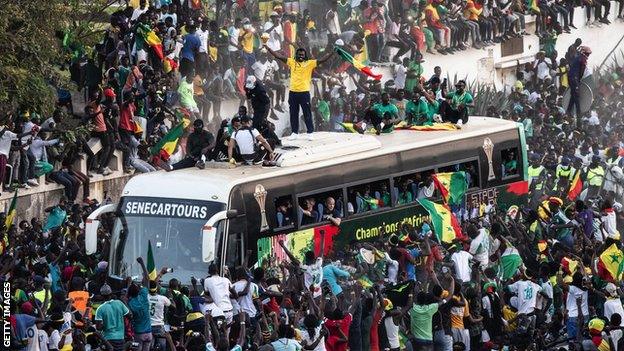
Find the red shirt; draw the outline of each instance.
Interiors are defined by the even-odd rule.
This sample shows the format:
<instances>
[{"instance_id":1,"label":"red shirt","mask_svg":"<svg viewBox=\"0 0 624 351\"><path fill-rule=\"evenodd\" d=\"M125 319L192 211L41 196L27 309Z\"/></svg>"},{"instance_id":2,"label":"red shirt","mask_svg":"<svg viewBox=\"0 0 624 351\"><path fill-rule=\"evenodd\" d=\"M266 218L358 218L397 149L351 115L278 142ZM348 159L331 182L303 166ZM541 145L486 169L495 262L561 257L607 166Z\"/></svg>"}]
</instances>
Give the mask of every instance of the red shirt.
<instances>
[{"instance_id":1,"label":"red shirt","mask_svg":"<svg viewBox=\"0 0 624 351\"><path fill-rule=\"evenodd\" d=\"M373 315L373 316L370 333L370 350L373 351L379 351L379 343L378 328L381 317L382 316L381 309L377 309Z\"/></svg>"},{"instance_id":2,"label":"red shirt","mask_svg":"<svg viewBox=\"0 0 624 351\"><path fill-rule=\"evenodd\" d=\"M136 108L134 103L130 103L126 104L124 103L121 108L120 115L119 128L132 132L134 132L135 127L133 119Z\"/></svg>"}]
</instances>

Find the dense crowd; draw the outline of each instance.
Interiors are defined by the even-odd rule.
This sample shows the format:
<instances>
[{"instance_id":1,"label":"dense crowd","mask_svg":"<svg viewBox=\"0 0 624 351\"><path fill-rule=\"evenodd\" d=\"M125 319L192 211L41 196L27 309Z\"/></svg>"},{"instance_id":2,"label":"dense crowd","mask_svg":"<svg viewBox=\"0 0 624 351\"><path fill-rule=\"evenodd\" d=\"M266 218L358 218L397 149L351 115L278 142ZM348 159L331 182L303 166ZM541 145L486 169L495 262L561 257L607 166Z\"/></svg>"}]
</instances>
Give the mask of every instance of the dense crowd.
<instances>
[{"instance_id":1,"label":"dense crowd","mask_svg":"<svg viewBox=\"0 0 624 351\"><path fill-rule=\"evenodd\" d=\"M59 107L49 119L27 110L5 118L0 137L0 176L5 186L36 187L42 178L65 185L65 197L41 218L1 221L7 234L0 261L0 276L11 283L11 349L32 351L59 350L331 350L462 350L545 349L624 350L622 292L622 167L624 91L622 67L596 74L595 100L586 114L580 105L582 80L592 73L586 63L591 51L577 40L563 56L554 51L555 34L574 26L575 1L487 1L438 1L342 2L302 9L299 2L228 2L223 9L204 9L200 1L147 3L139 0L112 14L110 30L91 58L77 56L69 63L70 73L84 94L85 111L75 111L69 92L59 89ZM303 113L308 140L315 130L391 133L393 126L449 122L460 127L467 122L474 100L464 81L448 82L439 66L433 73L423 71L420 52L447 54L472 46L479 47L524 34L524 13L537 16L537 33L545 39L543 49L532 62L518 66L517 81L503 106L489 106L487 115L522 122L530 151L529 202L516 213L492 206L478 218L462 222L462 238L450 243L439 242L429 222L415 228L408 226L340 252L308 252L301 262L289 253L290 261L231 267L222 274L211 264L207 276L183 282L168 278L166 266L153 278L140 257L143 279L119 282L108 272L109 224L105 219L97 254L84 254L85 217L100 205L89 197L89 181L96 172L107 176L115 149L122 151L124 170L144 172L200 166L209 160L270 165L272 149L281 142L271 121L289 110L291 138L299 138L299 108ZM361 62L393 62L393 79L380 83L367 77L333 54L335 47L343 48ZM584 2L588 23L608 23L609 1ZM159 142L188 122L193 126L173 151L159 148ZM221 101L239 98L241 107L235 116L222 116ZM69 142L62 135L75 126L75 114L89 129ZM87 154L88 174L74 168L83 152ZM513 172L517 158L509 154L505 169ZM562 95L570 89L570 102L565 107ZM339 215L330 215L332 225L340 225ZM92 152L94 140L100 145L97 153ZM82 203L75 201L82 186Z\"/></svg>"}]
</instances>

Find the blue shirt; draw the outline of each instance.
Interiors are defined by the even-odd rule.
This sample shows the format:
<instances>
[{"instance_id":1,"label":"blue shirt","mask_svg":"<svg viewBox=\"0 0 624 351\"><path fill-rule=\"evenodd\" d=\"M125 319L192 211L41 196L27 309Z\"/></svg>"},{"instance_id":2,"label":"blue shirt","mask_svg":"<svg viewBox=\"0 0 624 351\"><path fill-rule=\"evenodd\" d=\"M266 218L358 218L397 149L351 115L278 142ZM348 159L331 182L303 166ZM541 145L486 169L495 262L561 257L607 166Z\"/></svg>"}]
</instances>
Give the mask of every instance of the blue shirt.
<instances>
[{"instance_id":1,"label":"blue shirt","mask_svg":"<svg viewBox=\"0 0 624 351\"><path fill-rule=\"evenodd\" d=\"M36 318L30 315L24 314L15 314L16 326L16 332L18 341L26 341L27 339L36 340L37 336L36 335L36 329L31 329L35 324ZM32 333L34 335L28 335ZM25 347L21 349L27 349Z\"/></svg>"},{"instance_id":2,"label":"blue shirt","mask_svg":"<svg viewBox=\"0 0 624 351\"><path fill-rule=\"evenodd\" d=\"M65 220L67 216L67 215L66 211L61 209L59 206L55 206L51 211L48 217L45 225L43 229L43 231L48 231L52 229L56 228L62 225Z\"/></svg>"},{"instance_id":3,"label":"blue shirt","mask_svg":"<svg viewBox=\"0 0 624 351\"><path fill-rule=\"evenodd\" d=\"M196 34L187 34L184 38L184 43L180 53L180 57L188 60L194 63L194 56L201 46L201 42L199 38Z\"/></svg>"},{"instance_id":4,"label":"blue shirt","mask_svg":"<svg viewBox=\"0 0 624 351\"><path fill-rule=\"evenodd\" d=\"M55 292L62 289L61 284L60 286L61 275L59 266L56 264L48 264L51 278L51 288L52 292Z\"/></svg>"},{"instance_id":5,"label":"blue shirt","mask_svg":"<svg viewBox=\"0 0 624 351\"><path fill-rule=\"evenodd\" d=\"M151 324L149 306L150 306L148 298L148 289L145 287L141 287L139 294L135 297L128 300L128 306L132 314L132 325L134 330L136 334L151 333Z\"/></svg>"},{"instance_id":6,"label":"blue shirt","mask_svg":"<svg viewBox=\"0 0 624 351\"><path fill-rule=\"evenodd\" d=\"M415 265L410 262L407 262L406 267L406 271L408 280L416 280ZM408 250L410 254L414 259L419 257L421 256L421 252L418 248L413 248Z\"/></svg>"},{"instance_id":7,"label":"blue shirt","mask_svg":"<svg viewBox=\"0 0 624 351\"><path fill-rule=\"evenodd\" d=\"M331 264L323 267L323 278L329 285L334 295L339 295L342 291L342 289L338 283L338 278L347 278L351 275L348 272L338 268Z\"/></svg>"}]
</instances>

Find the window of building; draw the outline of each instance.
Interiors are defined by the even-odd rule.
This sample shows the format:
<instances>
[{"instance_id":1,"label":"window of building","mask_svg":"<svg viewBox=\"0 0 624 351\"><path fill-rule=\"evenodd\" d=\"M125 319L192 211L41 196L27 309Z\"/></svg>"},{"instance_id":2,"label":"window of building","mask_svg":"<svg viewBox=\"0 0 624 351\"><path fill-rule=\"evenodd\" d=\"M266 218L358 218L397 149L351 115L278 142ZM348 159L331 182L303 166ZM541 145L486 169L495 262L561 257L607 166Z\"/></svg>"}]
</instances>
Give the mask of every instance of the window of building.
<instances>
[{"instance_id":1,"label":"window of building","mask_svg":"<svg viewBox=\"0 0 624 351\"><path fill-rule=\"evenodd\" d=\"M462 171L466 172L466 176L468 184L468 188L480 187L479 165L477 160L472 160L442 167L438 168L438 173L455 172Z\"/></svg>"},{"instance_id":2,"label":"window of building","mask_svg":"<svg viewBox=\"0 0 624 351\"><path fill-rule=\"evenodd\" d=\"M299 196L298 203L299 207L298 216L298 221L300 226L305 226L329 220L329 217L338 218L342 218L344 215L344 211L342 189L336 189L313 194Z\"/></svg>"},{"instance_id":3,"label":"window of building","mask_svg":"<svg viewBox=\"0 0 624 351\"><path fill-rule=\"evenodd\" d=\"M501 161L502 177L505 178L517 176L519 173L519 155L517 147L514 147L501 150Z\"/></svg>"},{"instance_id":4,"label":"window of building","mask_svg":"<svg viewBox=\"0 0 624 351\"><path fill-rule=\"evenodd\" d=\"M404 205L415 201L422 198L436 198L436 191L431 177L435 173L433 169L430 169L400 176L394 178L394 185L395 205Z\"/></svg>"},{"instance_id":5,"label":"window of building","mask_svg":"<svg viewBox=\"0 0 624 351\"><path fill-rule=\"evenodd\" d=\"M349 187L347 189L349 202L348 203L347 210L349 214L354 214L363 213L376 210L382 208L391 206L391 196L388 178L381 180Z\"/></svg>"}]
</instances>

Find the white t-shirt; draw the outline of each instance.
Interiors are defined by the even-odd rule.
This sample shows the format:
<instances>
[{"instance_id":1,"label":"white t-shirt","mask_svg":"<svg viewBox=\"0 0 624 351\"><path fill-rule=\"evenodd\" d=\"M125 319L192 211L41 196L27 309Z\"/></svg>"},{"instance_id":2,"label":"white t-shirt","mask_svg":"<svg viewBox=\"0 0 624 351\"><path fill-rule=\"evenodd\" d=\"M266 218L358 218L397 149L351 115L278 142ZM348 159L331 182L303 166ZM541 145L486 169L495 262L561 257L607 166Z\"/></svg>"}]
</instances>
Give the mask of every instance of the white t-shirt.
<instances>
[{"instance_id":1,"label":"white t-shirt","mask_svg":"<svg viewBox=\"0 0 624 351\"><path fill-rule=\"evenodd\" d=\"M255 283L251 282L248 290L247 294L237 299L239 305L242 310L251 318L255 317L257 313L257 310L253 302L253 300L259 296L258 291L258 287ZM236 282L233 284L234 290L238 293L242 292L247 284L248 281L242 280Z\"/></svg>"},{"instance_id":2,"label":"white t-shirt","mask_svg":"<svg viewBox=\"0 0 624 351\"><path fill-rule=\"evenodd\" d=\"M313 344L316 340L320 334L321 330L321 326L319 326L315 328L315 332L314 337L311 337L306 329L300 329L302 343L304 341L309 345ZM316 347L311 351L324 351L326 350L325 345L325 338L323 337Z\"/></svg>"},{"instance_id":3,"label":"white t-shirt","mask_svg":"<svg viewBox=\"0 0 624 351\"><path fill-rule=\"evenodd\" d=\"M585 316L589 316L588 299L588 292L570 284L566 301L566 308L568 312L568 317L574 318L578 317L579 312L577 306L576 299L580 297L581 301L582 314Z\"/></svg>"},{"instance_id":4,"label":"white t-shirt","mask_svg":"<svg viewBox=\"0 0 624 351\"><path fill-rule=\"evenodd\" d=\"M310 265L300 265L304 272L304 283L305 287L309 290L312 285L314 285L313 297L321 296L321 283L323 279L323 261L321 257L317 257L315 263Z\"/></svg>"},{"instance_id":5,"label":"white t-shirt","mask_svg":"<svg viewBox=\"0 0 624 351\"><path fill-rule=\"evenodd\" d=\"M386 330L388 342L391 349L400 349L399 330L399 325L395 324L393 317L388 317L384 319L384 325Z\"/></svg>"},{"instance_id":6,"label":"white t-shirt","mask_svg":"<svg viewBox=\"0 0 624 351\"><path fill-rule=\"evenodd\" d=\"M541 286L537 284L530 281L522 280L508 286L509 291L516 294L518 303L517 309L519 314L528 314L533 312L536 307L538 293L541 291Z\"/></svg>"},{"instance_id":7,"label":"white t-shirt","mask_svg":"<svg viewBox=\"0 0 624 351\"><path fill-rule=\"evenodd\" d=\"M546 58L541 62L536 60L533 66L537 68L537 77L538 79L543 80L550 75L550 69L548 65L551 65L552 63L550 59L551 58Z\"/></svg>"},{"instance_id":8,"label":"white t-shirt","mask_svg":"<svg viewBox=\"0 0 624 351\"><path fill-rule=\"evenodd\" d=\"M6 130L2 135L0 138L0 155L4 155L8 157L10 151L11 143L12 141L17 139L17 134L14 133L8 130Z\"/></svg>"},{"instance_id":9,"label":"white t-shirt","mask_svg":"<svg viewBox=\"0 0 624 351\"><path fill-rule=\"evenodd\" d=\"M46 332L42 330L38 330L38 334L39 348L40 351L47 351L51 348L48 347L49 339L49 338ZM58 344L58 342L57 341L57 345L52 345L56 348Z\"/></svg>"},{"instance_id":10,"label":"white t-shirt","mask_svg":"<svg viewBox=\"0 0 624 351\"><path fill-rule=\"evenodd\" d=\"M237 44L238 46L238 40L240 29L236 28L232 25L228 30L230 44L228 45L228 49L230 52L234 52L239 50Z\"/></svg>"},{"instance_id":11,"label":"white t-shirt","mask_svg":"<svg viewBox=\"0 0 624 351\"><path fill-rule=\"evenodd\" d=\"M148 298L150 306L150 317L152 326L164 326L164 308L170 306L171 302L166 296L160 295L153 295L149 294Z\"/></svg>"},{"instance_id":12,"label":"white t-shirt","mask_svg":"<svg viewBox=\"0 0 624 351\"><path fill-rule=\"evenodd\" d=\"M254 154L254 146L256 142L256 138L261 134L254 128L250 129L252 130L246 129L242 129L234 132L233 137L236 142L236 144L239 148L241 155L250 155Z\"/></svg>"},{"instance_id":13,"label":"white t-shirt","mask_svg":"<svg viewBox=\"0 0 624 351\"><path fill-rule=\"evenodd\" d=\"M214 302L222 311L227 312L231 311L233 307L230 300L230 289L232 285L229 279L219 276L215 275L210 277L209 277L204 280L204 290L208 292Z\"/></svg>"},{"instance_id":14,"label":"white t-shirt","mask_svg":"<svg viewBox=\"0 0 624 351\"><path fill-rule=\"evenodd\" d=\"M551 319L554 313L554 305L552 302L554 297L554 293L552 284L548 281L541 283L541 288L543 293L550 298L551 302L549 308L546 312L546 322L549 323L551 322ZM537 302L537 306L542 310L546 307L547 299L543 296L539 294Z\"/></svg>"},{"instance_id":15,"label":"white t-shirt","mask_svg":"<svg viewBox=\"0 0 624 351\"><path fill-rule=\"evenodd\" d=\"M604 304L604 317L606 317L609 321L614 313L618 313L620 316L624 316L624 309L621 301L618 297L613 299L607 299ZM624 320L623 320L620 325L620 326L624 326Z\"/></svg>"},{"instance_id":16,"label":"white t-shirt","mask_svg":"<svg viewBox=\"0 0 624 351\"><path fill-rule=\"evenodd\" d=\"M386 251L385 255L385 259L387 266L387 280L389 283L396 284L397 280L399 265L398 261L392 259L388 253Z\"/></svg>"},{"instance_id":17,"label":"white t-shirt","mask_svg":"<svg viewBox=\"0 0 624 351\"><path fill-rule=\"evenodd\" d=\"M327 25L328 33L329 34L339 35L341 33L339 20L338 19L338 15L335 11L331 10L330 10L326 13L325 17L326 25ZM333 17L331 19L330 17L333 13Z\"/></svg>"},{"instance_id":18,"label":"white t-shirt","mask_svg":"<svg viewBox=\"0 0 624 351\"><path fill-rule=\"evenodd\" d=\"M283 29L281 23L271 30L273 24L270 20L264 24L264 31L269 34L269 38L267 41L267 45L271 50L276 51L281 50L281 44L284 40L284 36ZM270 28L271 32L267 32Z\"/></svg>"},{"instance_id":19,"label":"white t-shirt","mask_svg":"<svg viewBox=\"0 0 624 351\"><path fill-rule=\"evenodd\" d=\"M26 330L27 342L26 351L40 351L39 342L38 337L39 339L39 331L35 323Z\"/></svg>"},{"instance_id":20,"label":"white t-shirt","mask_svg":"<svg viewBox=\"0 0 624 351\"><path fill-rule=\"evenodd\" d=\"M469 251L474 257L481 265L481 266L486 268L489 263L490 238L489 234L485 228L479 228L479 234L471 242L470 246Z\"/></svg>"},{"instance_id":21,"label":"white t-shirt","mask_svg":"<svg viewBox=\"0 0 624 351\"><path fill-rule=\"evenodd\" d=\"M200 29L196 29L196 34L200 41L200 45L199 52L202 53L207 53L208 51L208 42L209 32L208 30L204 31Z\"/></svg>"},{"instance_id":22,"label":"white t-shirt","mask_svg":"<svg viewBox=\"0 0 624 351\"><path fill-rule=\"evenodd\" d=\"M261 61L256 61L251 67L253 71L254 75L259 81L263 81L268 67L268 61L265 63L259 62Z\"/></svg>"},{"instance_id":23,"label":"white t-shirt","mask_svg":"<svg viewBox=\"0 0 624 351\"><path fill-rule=\"evenodd\" d=\"M397 89L404 89L405 85L407 69L406 68L403 64L398 64L396 65L395 66L395 80L394 78L395 85Z\"/></svg>"},{"instance_id":24,"label":"white t-shirt","mask_svg":"<svg viewBox=\"0 0 624 351\"><path fill-rule=\"evenodd\" d=\"M463 250L454 253L450 256L454 266L456 278L464 282L468 282L471 280L471 276L472 268L471 270L470 260L474 257L469 253Z\"/></svg>"}]
</instances>

